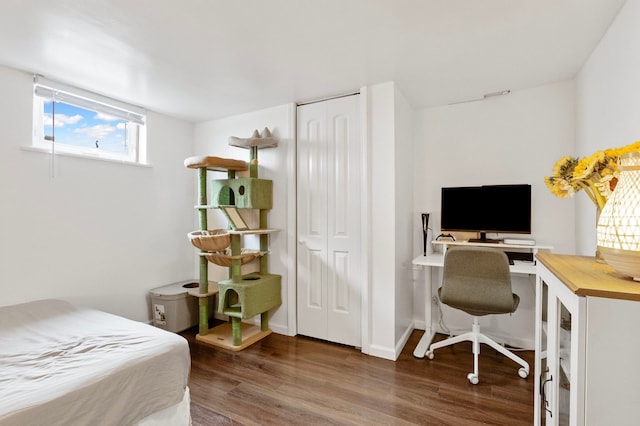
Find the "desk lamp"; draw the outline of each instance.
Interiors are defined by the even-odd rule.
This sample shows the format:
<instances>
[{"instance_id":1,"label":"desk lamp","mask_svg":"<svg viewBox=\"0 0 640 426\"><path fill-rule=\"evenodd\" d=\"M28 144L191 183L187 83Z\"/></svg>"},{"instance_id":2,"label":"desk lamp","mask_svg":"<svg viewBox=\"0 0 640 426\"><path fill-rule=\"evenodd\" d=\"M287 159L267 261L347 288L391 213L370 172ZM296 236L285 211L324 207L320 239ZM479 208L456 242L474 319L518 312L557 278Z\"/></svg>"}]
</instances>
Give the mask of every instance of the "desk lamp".
<instances>
[{"instance_id":1,"label":"desk lamp","mask_svg":"<svg viewBox=\"0 0 640 426\"><path fill-rule=\"evenodd\" d=\"M619 162L620 176L615 189L609 198L600 215L597 227L597 245L605 260L613 269L622 274L631 277L636 281L640 281L640 152L632 152L619 156Z\"/></svg>"},{"instance_id":2,"label":"desk lamp","mask_svg":"<svg viewBox=\"0 0 640 426\"><path fill-rule=\"evenodd\" d=\"M422 213L421 216L422 220L423 240L423 244L424 256L427 256L427 249L428 231L429 213Z\"/></svg>"}]
</instances>

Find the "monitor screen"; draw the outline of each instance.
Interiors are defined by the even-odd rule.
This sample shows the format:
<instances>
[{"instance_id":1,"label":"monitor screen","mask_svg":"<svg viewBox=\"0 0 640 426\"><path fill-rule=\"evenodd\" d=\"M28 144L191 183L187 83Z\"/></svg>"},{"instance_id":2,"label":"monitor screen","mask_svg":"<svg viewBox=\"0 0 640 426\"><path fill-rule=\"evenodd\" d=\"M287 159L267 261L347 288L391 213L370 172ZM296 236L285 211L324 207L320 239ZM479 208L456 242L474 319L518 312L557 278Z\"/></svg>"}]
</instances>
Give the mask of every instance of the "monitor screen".
<instances>
[{"instance_id":1,"label":"monitor screen","mask_svg":"<svg viewBox=\"0 0 640 426\"><path fill-rule=\"evenodd\" d=\"M441 194L441 231L452 231L479 232L482 240L486 238L485 233L510 233L527 234L531 233L531 185L489 185L485 186L463 187L443 187Z\"/></svg>"}]
</instances>

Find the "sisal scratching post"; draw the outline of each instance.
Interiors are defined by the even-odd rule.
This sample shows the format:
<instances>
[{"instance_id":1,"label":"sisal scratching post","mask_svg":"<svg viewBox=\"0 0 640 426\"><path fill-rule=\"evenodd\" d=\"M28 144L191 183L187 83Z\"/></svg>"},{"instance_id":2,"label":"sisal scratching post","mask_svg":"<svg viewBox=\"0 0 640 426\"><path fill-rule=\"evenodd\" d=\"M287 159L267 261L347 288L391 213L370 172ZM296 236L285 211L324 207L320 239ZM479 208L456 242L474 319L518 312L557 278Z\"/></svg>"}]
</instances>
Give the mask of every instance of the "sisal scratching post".
<instances>
[{"instance_id":1,"label":"sisal scratching post","mask_svg":"<svg viewBox=\"0 0 640 426\"><path fill-rule=\"evenodd\" d=\"M199 205L199 226L200 230L208 230L207 217L207 211L203 206L207 204L207 187L206 183L207 177L207 170L205 166L198 168ZM199 297L199 334L206 335L209 329L208 324L208 297ZM205 257L201 256L199 260L199 294L208 294L208 261Z\"/></svg>"}]
</instances>

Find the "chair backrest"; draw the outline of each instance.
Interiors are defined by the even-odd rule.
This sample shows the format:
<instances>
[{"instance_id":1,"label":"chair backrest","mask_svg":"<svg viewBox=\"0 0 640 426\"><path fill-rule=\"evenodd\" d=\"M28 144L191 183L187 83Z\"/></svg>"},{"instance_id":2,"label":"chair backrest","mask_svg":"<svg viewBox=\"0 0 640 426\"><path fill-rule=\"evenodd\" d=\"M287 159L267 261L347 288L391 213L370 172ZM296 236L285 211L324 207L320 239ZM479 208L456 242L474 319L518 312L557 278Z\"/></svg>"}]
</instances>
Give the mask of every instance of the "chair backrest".
<instances>
[{"instance_id":1,"label":"chair backrest","mask_svg":"<svg viewBox=\"0 0 640 426\"><path fill-rule=\"evenodd\" d=\"M443 282L440 292L440 298L443 303L477 316L490 314L511 313L515 311L520 298L512 293L511 278L508 259L505 253L496 249L484 247L466 247L456 246L447 250L444 263Z\"/></svg>"}]
</instances>

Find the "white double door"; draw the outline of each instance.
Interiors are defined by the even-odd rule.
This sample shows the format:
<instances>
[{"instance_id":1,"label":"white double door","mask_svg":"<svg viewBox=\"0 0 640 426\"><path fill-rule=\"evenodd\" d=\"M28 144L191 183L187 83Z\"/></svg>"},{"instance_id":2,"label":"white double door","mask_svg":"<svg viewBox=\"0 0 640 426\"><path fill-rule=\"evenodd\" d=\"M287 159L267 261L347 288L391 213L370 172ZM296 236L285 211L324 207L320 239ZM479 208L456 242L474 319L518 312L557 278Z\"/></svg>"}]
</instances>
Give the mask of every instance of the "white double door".
<instances>
[{"instance_id":1,"label":"white double door","mask_svg":"<svg viewBox=\"0 0 640 426\"><path fill-rule=\"evenodd\" d=\"M297 313L299 334L348 345L361 346L361 290L363 284L361 278L361 192L365 190L362 183L361 170L361 132L359 114L359 94L301 106L297 108L298 202L298 224Z\"/></svg>"}]
</instances>

